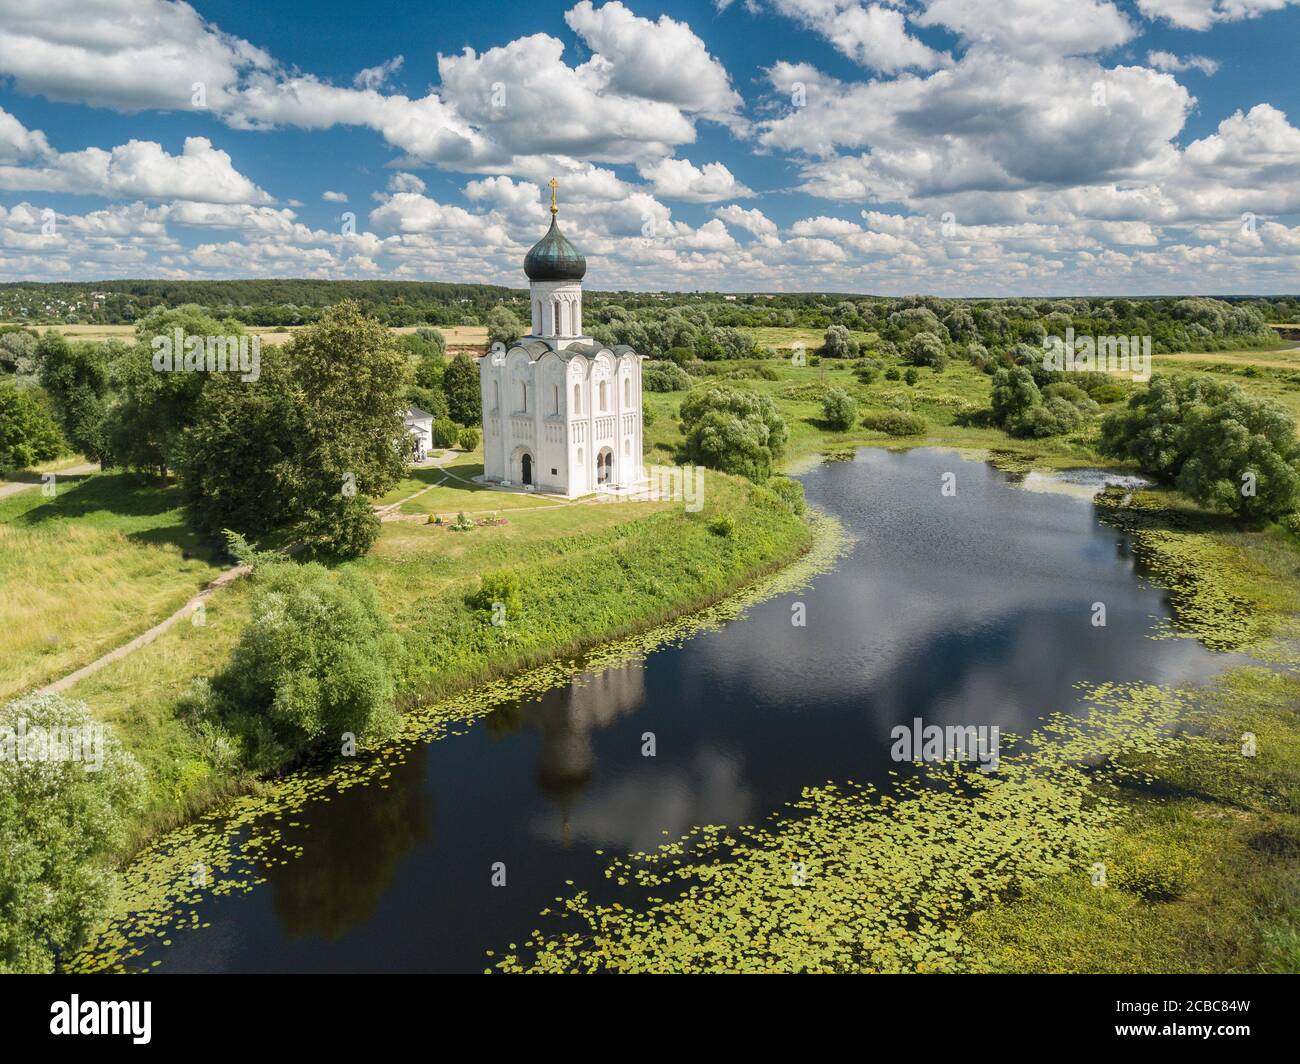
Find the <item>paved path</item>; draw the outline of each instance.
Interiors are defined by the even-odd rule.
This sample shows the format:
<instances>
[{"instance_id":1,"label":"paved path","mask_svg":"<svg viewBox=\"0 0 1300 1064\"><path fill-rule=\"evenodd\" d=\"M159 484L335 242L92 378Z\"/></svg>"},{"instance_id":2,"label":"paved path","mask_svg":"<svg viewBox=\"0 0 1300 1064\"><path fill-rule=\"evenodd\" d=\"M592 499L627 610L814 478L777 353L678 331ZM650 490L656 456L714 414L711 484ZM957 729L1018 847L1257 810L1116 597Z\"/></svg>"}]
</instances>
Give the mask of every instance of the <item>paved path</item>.
<instances>
[{"instance_id":1,"label":"paved path","mask_svg":"<svg viewBox=\"0 0 1300 1064\"><path fill-rule=\"evenodd\" d=\"M24 474L35 479L0 483L0 499L27 489L40 486L43 482L41 478L43 474ZM48 471L54 473L57 478L95 473L101 469L97 463L83 463L61 469Z\"/></svg>"}]
</instances>

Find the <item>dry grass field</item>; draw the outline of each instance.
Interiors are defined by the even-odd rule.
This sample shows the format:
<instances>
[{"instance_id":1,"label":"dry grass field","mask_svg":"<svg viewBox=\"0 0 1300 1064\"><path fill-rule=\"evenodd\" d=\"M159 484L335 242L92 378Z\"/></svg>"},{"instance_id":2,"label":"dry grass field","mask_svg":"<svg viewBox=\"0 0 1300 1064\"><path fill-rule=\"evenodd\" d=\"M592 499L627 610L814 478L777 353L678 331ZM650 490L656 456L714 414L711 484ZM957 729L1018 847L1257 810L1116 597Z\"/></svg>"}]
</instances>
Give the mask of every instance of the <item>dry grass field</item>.
<instances>
[{"instance_id":1,"label":"dry grass field","mask_svg":"<svg viewBox=\"0 0 1300 1064\"><path fill-rule=\"evenodd\" d=\"M38 332L53 330L73 339L84 340L131 339L134 335L134 325L92 325L63 325L35 326ZM450 350L482 348L486 346L487 330L484 326L439 327L447 341ZM263 343L268 345L283 344L300 326L286 327L251 327L249 331L261 337ZM398 327L393 330L397 334L414 333L418 327Z\"/></svg>"}]
</instances>

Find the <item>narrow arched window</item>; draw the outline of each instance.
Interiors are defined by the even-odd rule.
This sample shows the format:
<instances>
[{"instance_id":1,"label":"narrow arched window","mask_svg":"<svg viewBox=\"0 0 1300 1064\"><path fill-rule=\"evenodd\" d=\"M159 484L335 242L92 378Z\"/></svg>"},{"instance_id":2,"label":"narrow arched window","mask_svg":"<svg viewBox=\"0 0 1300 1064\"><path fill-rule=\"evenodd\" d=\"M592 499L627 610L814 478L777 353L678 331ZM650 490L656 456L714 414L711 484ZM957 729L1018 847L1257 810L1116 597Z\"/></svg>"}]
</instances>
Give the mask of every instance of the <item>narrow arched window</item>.
<instances>
[{"instance_id":1,"label":"narrow arched window","mask_svg":"<svg viewBox=\"0 0 1300 1064\"><path fill-rule=\"evenodd\" d=\"M630 377L624 377L624 405L630 407L632 402L630 388Z\"/></svg>"},{"instance_id":2,"label":"narrow arched window","mask_svg":"<svg viewBox=\"0 0 1300 1064\"><path fill-rule=\"evenodd\" d=\"M607 381L600 381L599 396L599 406L602 413L607 412L608 406Z\"/></svg>"},{"instance_id":3,"label":"narrow arched window","mask_svg":"<svg viewBox=\"0 0 1300 1064\"><path fill-rule=\"evenodd\" d=\"M499 381L493 379L493 408L494 412L499 410L500 406L499 387Z\"/></svg>"},{"instance_id":4,"label":"narrow arched window","mask_svg":"<svg viewBox=\"0 0 1300 1064\"><path fill-rule=\"evenodd\" d=\"M521 405L520 409L526 413L527 411L527 382L520 382Z\"/></svg>"},{"instance_id":5,"label":"narrow arched window","mask_svg":"<svg viewBox=\"0 0 1300 1064\"><path fill-rule=\"evenodd\" d=\"M581 389L580 384L575 383L573 387L573 413L580 416L582 412L581 395Z\"/></svg>"},{"instance_id":6,"label":"narrow arched window","mask_svg":"<svg viewBox=\"0 0 1300 1064\"><path fill-rule=\"evenodd\" d=\"M553 414L558 415L560 412L560 391L558 383L557 385L553 385Z\"/></svg>"}]
</instances>

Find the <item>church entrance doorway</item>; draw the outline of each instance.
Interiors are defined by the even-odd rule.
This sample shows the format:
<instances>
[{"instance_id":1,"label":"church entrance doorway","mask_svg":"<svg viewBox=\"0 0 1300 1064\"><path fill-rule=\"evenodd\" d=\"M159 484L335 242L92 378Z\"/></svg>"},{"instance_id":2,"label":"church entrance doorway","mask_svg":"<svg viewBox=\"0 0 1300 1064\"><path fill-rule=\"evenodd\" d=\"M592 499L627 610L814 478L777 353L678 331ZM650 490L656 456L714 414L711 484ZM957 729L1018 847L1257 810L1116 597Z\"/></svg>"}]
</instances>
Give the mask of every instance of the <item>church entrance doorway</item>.
<instances>
[{"instance_id":1,"label":"church entrance doorway","mask_svg":"<svg viewBox=\"0 0 1300 1064\"><path fill-rule=\"evenodd\" d=\"M536 461L530 450L525 447L517 447L511 455L509 464L510 480L514 484L526 487L535 487L537 482L536 469Z\"/></svg>"},{"instance_id":2,"label":"church entrance doorway","mask_svg":"<svg viewBox=\"0 0 1300 1064\"><path fill-rule=\"evenodd\" d=\"M604 448L598 453L597 460L597 485L603 485L609 483L612 479L612 460L613 456L611 448Z\"/></svg>"}]
</instances>

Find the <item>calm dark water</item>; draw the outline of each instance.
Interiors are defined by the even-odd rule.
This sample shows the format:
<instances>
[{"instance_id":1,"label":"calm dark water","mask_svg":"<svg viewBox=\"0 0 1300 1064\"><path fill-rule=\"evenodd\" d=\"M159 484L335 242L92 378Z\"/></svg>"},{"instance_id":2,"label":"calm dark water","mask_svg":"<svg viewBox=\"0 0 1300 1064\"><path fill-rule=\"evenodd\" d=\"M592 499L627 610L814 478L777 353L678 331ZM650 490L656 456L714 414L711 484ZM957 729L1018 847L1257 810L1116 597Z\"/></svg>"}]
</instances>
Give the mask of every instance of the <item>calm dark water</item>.
<instances>
[{"instance_id":1,"label":"calm dark water","mask_svg":"<svg viewBox=\"0 0 1300 1064\"><path fill-rule=\"evenodd\" d=\"M208 929L174 933L172 947L149 949L161 971L482 971L485 951L523 942L542 908L577 887L600 887L607 854L649 848L696 825L756 823L808 786L832 779L876 780L896 766L889 757L891 727L920 716L926 723L987 724L1023 733L1044 713L1077 707L1077 681L1138 680L1169 683L1208 677L1224 662L1191 640L1146 638L1168 603L1141 579L1124 536L1101 525L1087 499L1022 490L995 468L930 449L897 454L864 449L855 461L826 463L803 478L810 501L840 517L858 539L854 550L809 590L772 599L724 628L529 702L508 705L462 734L417 748L384 788L356 788L307 808L285 837L305 848L303 856L271 871L266 885L199 905ZM492 863L506 863L507 886L490 885ZM1107 627L1092 626L1092 603L1106 603ZM957 474L956 497L940 494L943 473ZM658 756L642 757L644 732L654 732ZM796 601L806 608L806 628L790 623Z\"/></svg>"}]
</instances>

